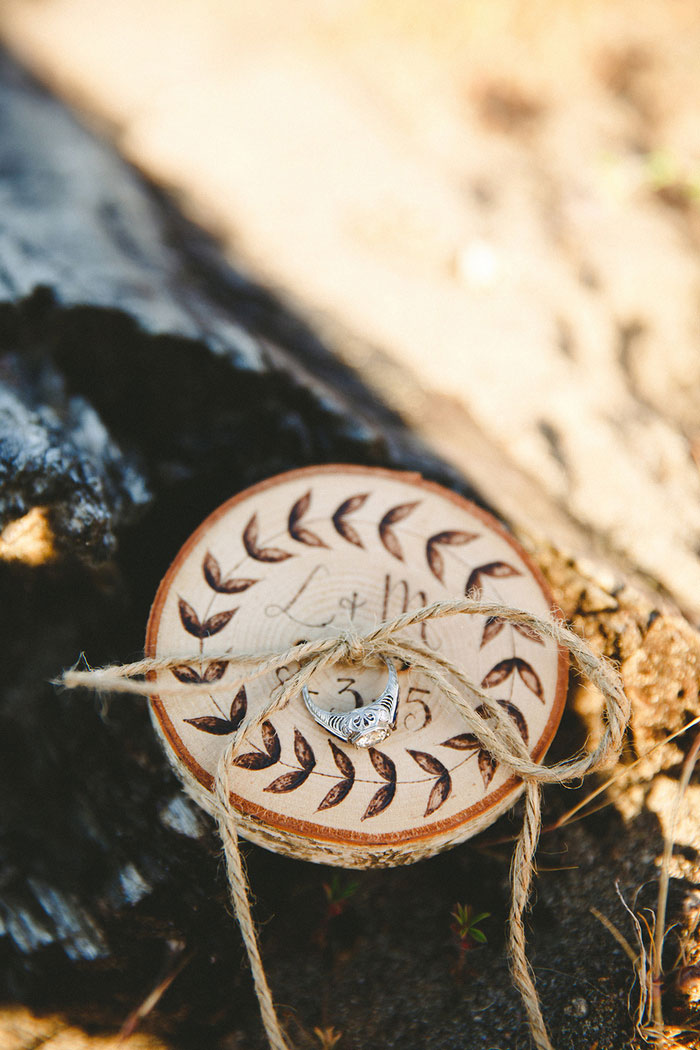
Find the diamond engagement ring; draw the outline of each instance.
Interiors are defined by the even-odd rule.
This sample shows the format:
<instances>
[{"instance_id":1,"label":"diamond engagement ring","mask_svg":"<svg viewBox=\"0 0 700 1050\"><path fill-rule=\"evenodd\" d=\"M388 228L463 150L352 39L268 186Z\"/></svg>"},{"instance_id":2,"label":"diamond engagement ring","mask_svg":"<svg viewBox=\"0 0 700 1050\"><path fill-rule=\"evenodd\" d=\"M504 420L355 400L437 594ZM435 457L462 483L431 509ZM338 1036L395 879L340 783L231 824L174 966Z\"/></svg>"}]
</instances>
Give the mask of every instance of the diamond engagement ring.
<instances>
[{"instance_id":1,"label":"diamond engagement ring","mask_svg":"<svg viewBox=\"0 0 700 1050\"><path fill-rule=\"evenodd\" d=\"M388 681L382 694L370 704L346 713L334 713L321 708L311 699L306 685L302 689L302 694L306 707L317 723L342 740L358 747L368 748L382 742L392 731L395 727L399 695L399 683L397 673L393 663L387 657L382 657L389 671Z\"/></svg>"}]
</instances>

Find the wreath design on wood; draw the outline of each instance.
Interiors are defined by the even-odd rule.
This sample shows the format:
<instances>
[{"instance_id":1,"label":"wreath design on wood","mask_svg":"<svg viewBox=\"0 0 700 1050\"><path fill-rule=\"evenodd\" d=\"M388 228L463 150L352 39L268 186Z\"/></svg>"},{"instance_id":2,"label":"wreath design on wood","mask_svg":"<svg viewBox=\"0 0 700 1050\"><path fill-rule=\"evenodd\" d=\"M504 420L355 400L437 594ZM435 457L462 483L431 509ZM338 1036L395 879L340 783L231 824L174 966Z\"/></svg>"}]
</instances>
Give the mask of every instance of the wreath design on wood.
<instances>
[{"instance_id":1,"label":"wreath design on wood","mask_svg":"<svg viewBox=\"0 0 700 1050\"><path fill-rule=\"evenodd\" d=\"M289 793L301 787L312 775L331 776L316 769L317 761L312 747L298 728L294 728L293 752L297 765L284 762L282 744L275 726L267 719L260 727L260 746L233 759L238 768L259 772L280 764L290 766L262 789L273 794ZM470 753L450 768L429 752L405 748L431 785L423 817L428 818L451 797L453 771L475 756L486 793L499 765L472 733L462 733L441 742L440 747ZM379 780L362 780L377 786L360 820L374 818L390 806L397 793L397 770L392 758L371 746L366 753ZM546 702L541 680L531 663L515 654L496 663L481 680L482 689L496 688L515 674L542 703ZM179 619L185 631L198 639L203 656L203 642L224 629L238 611L238 606L202 618L188 601L180 596L178 600ZM424 545L427 565L433 576L445 587L445 549L466 545L479 538L480 533L460 530L442 530L429 537ZM217 736L231 735L239 728L247 712L247 694L243 685L232 701L228 713L187 718L184 722L201 732ZM357 781L354 761L333 740L328 739L331 755L341 778L322 797L316 811L324 811L340 805L350 794ZM202 562L203 578L214 593L232 596L252 588L260 580L224 572L215 556L208 550ZM422 501L418 500L395 505L385 512L376 526L380 543L393 558L404 562L404 551L395 527L406 519ZM287 518L287 534L291 541L315 548L331 549L330 544L304 523L312 502L311 488L293 503ZM372 493L364 492L346 498L330 517L330 525L345 542L366 550L360 531L349 518L361 510ZM293 551L261 543L257 511L249 519L240 537L247 557L261 563L280 563L295 556ZM474 567L467 577L464 594L477 598L482 595L484 578L501 579L523 575L518 568L499 559ZM184 663L172 669L172 674L182 682L206 685L219 681L225 675L225 661L209 661L204 667L204 658L199 670ZM509 699L496 700L514 722L526 746L529 739L528 725L520 708ZM483 648L508 625L499 617L487 617L479 646ZM543 639L529 628L520 624L507 624L529 641L543 646ZM485 720L491 717L483 704L475 712Z\"/></svg>"}]
</instances>

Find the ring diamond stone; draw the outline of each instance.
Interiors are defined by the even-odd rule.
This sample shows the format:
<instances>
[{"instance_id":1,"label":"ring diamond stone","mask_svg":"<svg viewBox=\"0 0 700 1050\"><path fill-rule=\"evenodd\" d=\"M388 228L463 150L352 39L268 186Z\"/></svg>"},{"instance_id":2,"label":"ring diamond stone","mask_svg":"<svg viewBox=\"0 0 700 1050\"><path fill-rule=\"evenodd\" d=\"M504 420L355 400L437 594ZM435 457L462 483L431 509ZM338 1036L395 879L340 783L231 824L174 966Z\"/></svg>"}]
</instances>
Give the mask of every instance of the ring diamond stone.
<instances>
[{"instance_id":1,"label":"ring diamond stone","mask_svg":"<svg viewBox=\"0 0 700 1050\"><path fill-rule=\"evenodd\" d=\"M330 712L319 707L311 698L306 685L302 689L302 694L306 707L317 723L342 740L360 748L368 748L384 741L395 728L398 707L399 691L398 676L394 665L387 657L382 657L389 671L388 681L382 694L369 704L350 712L342 713Z\"/></svg>"}]
</instances>

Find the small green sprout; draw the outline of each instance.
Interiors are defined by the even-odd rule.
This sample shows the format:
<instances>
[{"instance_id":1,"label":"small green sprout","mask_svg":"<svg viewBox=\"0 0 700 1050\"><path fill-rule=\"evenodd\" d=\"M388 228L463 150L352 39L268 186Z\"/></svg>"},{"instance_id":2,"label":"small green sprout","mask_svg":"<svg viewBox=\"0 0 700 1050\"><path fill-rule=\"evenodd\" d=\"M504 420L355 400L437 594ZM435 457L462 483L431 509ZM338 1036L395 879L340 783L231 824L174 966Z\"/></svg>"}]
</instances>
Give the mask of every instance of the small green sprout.
<instances>
[{"instance_id":1,"label":"small green sprout","mask_svg":"<svg viewBox=\"0 0 700 1050\"><path fill-rule=\"evenodd\" d=\"M359 886L358 882L344 878L340 873L334 873L329 881L323 884L323 888L328 902L328 916L331 918L339 915L343 912L348 901L356 892Z\"/></svg>"},{"instance_id":2,"label":"small green sprout","mask_svg":"<svg viewBox=\"0 0 700 1050\"><path fill-rule=\"evenodd\" d=\"M477 925L490 916L490 912L482 912L476 913L471 905L456 904L455 909L452 913L453 922L451 928L458 941L460 953L464 953L487 941L487 937Z\"/></svg>"}]
</instances>

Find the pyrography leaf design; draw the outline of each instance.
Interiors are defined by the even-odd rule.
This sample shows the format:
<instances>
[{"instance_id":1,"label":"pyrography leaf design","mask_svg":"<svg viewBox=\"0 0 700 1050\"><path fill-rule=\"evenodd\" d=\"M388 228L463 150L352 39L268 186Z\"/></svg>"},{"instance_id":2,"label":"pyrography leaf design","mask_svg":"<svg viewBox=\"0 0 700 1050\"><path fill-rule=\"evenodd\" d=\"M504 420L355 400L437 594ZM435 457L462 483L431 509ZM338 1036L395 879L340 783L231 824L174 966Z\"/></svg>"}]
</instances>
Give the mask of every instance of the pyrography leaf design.
<instances>
[{"instance_id":1,"label":"pyrography leaf design","mask_svg":"<svg viewBox=\"0 0 700 1050\"><path fill-rule=\"evenodd\" d=\"M232 732L234 728L228 720L215 716L202 716L190 719L184 719L184 722L191 725L198 730L214 735L226 735Z\"/></svg>"},{"instance_id":2,"label":"pyrography leaf design","mask_svg":"<svg viewBox=\"0 0 700 1050\"><path fill-rule=\"evenodd\" d=\"M442 742L442 746L458 750L478 750L478 765L484 784L484 788L488 787L498 767L498 763L488 751L482 747L476 735L471 733L460 734ZM528 743L529 735L526 721L520 709L511 701L500 699L496 702L505 710L515 723L525 743ZM475 710L478 715L485 719L491 717L485 704L481 704Z\"/></svg>"},{"instance_id":3,"label":"pyrography leaf design","mask_svg":"<svg viewBox=\"0 0 700 1050\"><path fill-rule=\"evenodd\" d=\"M267 754L258 751L241 754L234 758L234 764L239 767L251 770L259 770L267 768L273 765L279 760L281 753L281 746L277 732L269 721L264 721L261 727L262 742Z\"/></svg>"},{"instance_id":4,"label":"pyrography leaf design","mask_svg":"<svg viewBox=\"0 0 700 1050\"><path fill-rule=\"evenodd\" d=\"M229 719L223 719L216 716L204 716L183 720L188 724L201 731L215 735L227 735L234 732L239 726L247 710L247 700L245 687L241 687L230 707Z\"/></svg>"},{"instance_id":5,"label":"pyrography leaf design","mask_svg":"<svg viewBox=\"0 0 700 1050\"><path fill-rule=\"evenodd\" d=\"M513 623L512 626L523 636L529 640L541 645L544 645L544 638L539 635L533 628L528 625L521 623Z\"/></svg>"},{"instance_id":6,"label":"pyrography leaf design","mask_svg":"<svg viewBox=\"0 0 700 1050\"><path fill-rule=\"evenodd\" d=\"M207 552L203 561L202 566L203 574L208 585L214 590L218 590L221 582L221 571L220 566L217 560L211 552Z\"/></svg>"},{"instance_id":7,"label":"pyrography leaf design","mask_svg":"<svg viewBox=\"0 0 700 1050\"><path fill-rule=\"evenodd\" d=\"M452 783L448 770L437 758L425 752L406 749L417 764L425 771L438 778L430 792L424 816L429 816L443 804L451 793Z\"/></svg>"},{"instance_id":8,"label":"pyrography leaf design","mask_svg":"<svg viewBox=\"0 0 700 1050\"><path fill-rule=\"evenodd\" d=\"M355 769L351 760L334 742L329 740L329 743L335 763L344 778L330 788L318 807L319 811L332 808L344 800L352 788L355 780Z\"/></svg>"},{"instance_id":9,"label":"pyrography leaf design","mask_svg":"<svg viewBox=\"0 0 700 1050\"><path fill-rule=\"evenodd\" d=\"M179 612L182 623L186 631L198 638L202 638L202 625L194 609L184 599L179 598Z\"/></svg>"},{"instance_id":10,"label":"pyrography leaf design","mask_svg":"<svg viewBox=\"0 0 700 1050\"><path fill-rule=\"evenodd\" d=\"M363 821L377 815L387 808L394 798L396 790L396 783L392 782L381 786L373 796L365 812L361 818Z\"/></svg>"},{"instance_id":11,"label":"pyrography leaf design","mask_svg":"<svg viewBox=\"0 0 700 1050\"><path fill-rule=\"evenodd\" d=\"M244 530L242 538L245 549L249 556L258 561L271 563L285 560L293 556L290 553L279 548L272 547L262 548L258 546L258 542L259 532L257 520L257 514L253 514Z\"/></svg>"},{"instance_id":12,"label":"pyrography leaf design","mask_svg":"<svg viewBox=\"0 0 700 1050\"><path fill-rule=\"evenodd\" d=\"M504 699L497 699L496 703L503 708L515 723L525 743L528 743L529 735L526 721L519 707L511 701ZM475 708L477 714L482 718L487 719L491 716L487 707L484 703Z\"/></svg>"},{"instance_id":13,"label":"pyrography leaf design","mask_svg":"<svg viewBox=\"0 0 700 1050\"><path fill-rule=\"evenodd\" d=\"M503 699L496 702L506 711L515 723L526 745L529 741L529 735L527 723L520 709L515 704L510 701Z\"/></svg>"},{"instance_id":14,"label":"pyrography leaf design","mask_svg":"<svg viewBox=\"0 0 700 1050\"><path fill-rule=\"evenodd\" d=\"M452 785L451 779L449 773L447 773L437 779L430 793L424 814L425 818L437 810L447 799L451 793Z\"/></svg>"},{"instance_id":15,"label":"pyrography leaf design","mask_svg":"<svg viewBox=\"0 0 700 1050\"><path fill-rule=\"evenodd\" d=\"M480 645L482 647L499 634L505 626L506 621L499 617L495 616L491 616L486 619Z\"/></svg>"},{"instance_id":16,"label":"pyrography leaf design","mask_svg":"<svg viewBox=\"0 0 700 1050\"><path fill-rule=\"evenodd\" d=\"M428 753L424 752L407 749L408 752L417 764L425 771L433 775L440 776L446 774L448 771L444 765L436 758Z\"/></svg>"},{"instance_id":17,"label":"pyrography leaf design","mask_svg":"<svg viewBox=\"0 0 700 1050\"><path fill-rule=\"evenodd\" d=\"M333 525L338 533L348 542L362 548L364 547L358 532L346 519L350 514L355 512L361 508L367 500L369 493L364 493L350 497L341 504L335 512L332 518Z\"/></svg>"},{"instance_id":18,"label":"pyrography leaf design","mask_svg":"<svg viewBox=\"0 0 700 1050\"><path fill-rule=\"evenodd\" d=\"M355 774L355 770L354 765L348 755L341 750L333 741L328 740L336 766L345 778L354 780Z\"/></svg>"},{"instance_id":19,"label":"pyrography leaf design","mask_svg":"<svg viewBox=\"0 0 700 1050\"><path fill-rule=\"evenodd\" d=\"M499 698L496 702L504 709L515 723L525 743L529 742L529 734L526 721L519 707L511 701ZM443 741L441 745L457 750L471 750L481 747L480 743L476 735L472 733L463 733ZM490 717L489 712L485 704L481 704L475 709L476 714L485 719Z\"/></svg>"},{"instance_id":20,"label":"pyrography leaf design","mask_svg":"<svg viewBox=\"0 0 700 1050\"><path fill-rule=\"evenodd\" d=\"M516 669L524 684L544 703L544 695L542 686L538 675L529 663L520 657L512 657L503 660L496 664L485 676L481 684L482 688L491 688L504 682Z\"/></svg>"},{"instance_id":21,"label":"pyrography leaf design","mask_svg":"<svg viewBox=\"0 0 700 1050\"><path fill-rule=\"evenodd\" d=\"M370 759L376 771L387 783L379 788L372 798L366 810L361 819L365 820L377 815L389 806L395 796L396 788L396 768L394 762L385 754L370 746L368 750Z\"/></svg>"},{"instance_id":22,"label":"pyrography leaf design","mask_svg":"<svg viewBox=\"0 0 700 1050\"><path fill-rule=\"evenodd\" d=\"M184 683L191 684L202 683L202 678L200 675L195 669L184 664L171 668L172 674L180 681Z\"/></svg>"},{"instance_id":23,"label":"pyrography leaf design","mask_svg":"<svg viewBox=\"0 0 700 1050\"><path fill-rule=\"evenodd\" d=\"M500 633L503 628L508 622L518 632L527 639L538 644L543 645L544 641L533 628L525 624L517 623L509 621L497 616L487 617L480 645L482 647Z\"/></svg>"},{"instance_id":24,"label":"pyrography leaf design","mask_svg":"<svg viewBox=\"0 0 700 1050\"><path fill-rule=\"evenodd\" d=\"M397 776L395 764L385 753L381 752L371 746L368 750L371 761L376 771L384 780L395 783Z\"/></svg>"},{"instance_id":25,"label":"pyrography leaf design","mask_svg":"<svg viewBox=\"0 0 700 1050\"><path fill-rule=\"evenodd\" d=\"M442 746L457 750L473 750L480 747L479 741L475 735L471 733L463 733L450 738L442 742Z\"/></svg>"},{"instance_id":26,"label":"pyrography leaf design","mask_svg":"<svg viewBox=\"0 0 700 1050\"><path fill-rule=\"evenodd\" d=\"M203 674L188 665L182 664L172 668L171 671L176 678L180 681L187 684L208 683L212 683L221 679L225 672L227 664L226 661L213 661L208 665Z\"/></svg>"},{"instance_id":27,"label":"pyrography leaf design","mask_svg":"<svg viewBox=\"0 0 700 1050\"><path fill-rule=\"evenodd\" d=\"M379 522L379 535L382 543L389 553L399 560L404 561L403 552L398 539L393 529L394 525L403 520L410 514L420 501L415 501L408 503L402 504L390 509Z\"/></svg>"},{"instance_id":28,"label":"pyrography leaf design","mask_svg":"<svg viewBox=\"0 0 700 1050\"><path fill-rule=\"evenodd\" d=\"M245 686L241 686L230 707L229 718L235 730L239 727L247 711L247 696Z\"/></svg>"},{"instance_id":29,"label":"pyrography leaf design","mask_svg":"<svg viewBox=\"0 0 700 1050\"><path fill-rule=\"evenodd\" d=\"M518 657L517 664L517 671L525 685L544 703L544 695L541 682L533 667L529 663Z\"/></svg>"},{"instance_id":30,"label":"pyrography leaf design","mask_svg":"<svg viewBox=\"0 0 700 1050\"><path fill-rule=\"evenodd\" d=\"M466 733L457 735L442 742L442 746L458 750L478 750L478 767L483 779L485 788L488 786L497 768L497 763L486 749L481 747L479 740L474 734Z\"/></svg>"},{"instance_id":31,"label":"pyrography leaf design","mask_svg":"<svg viewBox=\"0 0 700 1050\"><path fill-rule=\"evenodd\" d=\"M352 779L345 779L341 780L331 787L317 808L319 812L331 808L337 805L345 799L352 788L354 783L354 778Z\"/></svg>"},{"instance_id":32,"label":"pyrography leaf design","mask_svg":"<svg viewBox=\"0 0 700 1050\"><path fill-rule=\"evenodd\" d=\"M439 549L439 545L463 545L477 538L479 534L456 530L448 530L436 534L427 540L426 549L426 555L429 567L439 581L444 583L444 557Z\"/></svg>"},{"instance_id":33,"label":"pyrography leaf design","mask_svg":"<svg viewBox=\"0 0 700 1050\"><path fill-rule=\"evenodd\" d=\"M478 765L483 781L485 790L488 787L498 767L498 762L488 751L481 749L478 756Z\"/></svg>"},{"instance_id":34,"label":"pyrography leaf design","mask_svg":"<svg viewBox=\"0 0 700 1050\"><path fill-rule=\"evenodd\" d=\"M220 565L211 552L207 552L202 565L203 574L209 586L218 593L230 594L243 592L258 581L254 579L230 577L222 580Z\"/></svg>"},{"instance_id":35,"label":"pyrography leaf design","mask_svg":"<svg viewBox=\"0 0 700 1050\"><path fill-rule=\"evenodd\" d=\"M281 746L278 734L272 724L267 720L262 723L261 732L263 744L269 755L274 761L278 761L281 755Z\"/></svg>"},{"instance_id":36,"label":"pyrography leaf design","mask_svg":"<svg viewBox=\"0 0 700 1050\"><path fill-rule=\"evenodd\" d=\"M308 510L311 500L311 490L310 490L297 500L290 511L288 522L288 530L291 537L297 541L312 547L320 547L327 548L327 544L317 535L300 524L302 518Z\"/></svg>"},{"instance_id":37,"label":"pyrography leaf design","mask_svg":"<svg viewBox=\"0 0 700 1050\"><path fill-rule=\"evenodd\" d=\"M294 790L303 784L310 774L310 770L304 769L290 772L281 775L263 789L265 792L280 793L285 793Z\"/></svg>"},{"instance_id":38,"label":"pyrography leaf design","mask_svg":"<svg viewBox=\"0 0 700 1050\"><path fill-rule=\"evenodd\" d=\"M491 688L502 683L515 671L516 657L504 659L495 665L484 677L481 684L482 688Z\"/></svg>"},{"instance_id":39,"label":"pyrography leaf design","mask_svg":"<svg viewBox=\"0 0 700 1050\"><path fill-rule=\"evenodd\" d=\"M278 793L286 793L296 789L304 783L312 771L316 764L315 756L309 744L299 730L295 728L294 733L294 749L296 757L302 769L283 774L263 789L267 792Z\"/></svg>"},{"instance_id":40,"label":"pyrography leaf design","mask_svg":"<svg viewBox=\"0 0 700 1050\"><path fill-rule=\"evenodd\" d=\"M260 752L247 752L235 757L233 761L236 766L250 770L259 770L268 768L276 763L270 756Z\"/></svg>"},{"instance_id":41,"label":"pyrography leaf design","mask_svg":"<svg viewBox=\"0 0 700 1050\"><path fill-rule=\"evenodd\" d=\"M314 752L304 737L299 730L295 728L294 733L294 750L297 760L302 768L310 772L315 767L316 763Z\"/></svg>"},{"instance_id":42,"label":"pyrography leaf design","mask_svg":"<svg viewBox=\"0 0 700 1050\"><path fill-rule=\"evenodd\" d=\"M471 573L467 581L465 588L465 595L478 598L481 594L482 588L482 577L486 576L494 578L504 578L523 575L522 573L511 565L502 561L495 561L475 568Z\"/></svg>"},{"instance_id":43,"label":"pyrography leaf design","mask_svg":"<svg viewBox=\"0 0 700 1050\"><path fill-rule=\"evenodd\" d=\"M225 673L227 665L226 661L212 661L207 667L204 672L202 679L204 682L211 683L218 681L222 678Z\"/></svg>"},{"instance_id":44,"label":"pyrography leaf design","mask_svg":"<svg viewBox=\"0 0 700 1050\"><path fill-rule=\"evenodd\" d=\"M200 639L204 639L220 631L225 627L236 612L238 608L215 614L202 623L192 606L180 597L179 602L179 610L181 621L186 631Z\"/></svg>"},{"instance_id":45,"label":"pyrography leaf design","mask_svg":"<svg viewBox=\"0 0 700 1050\"><path fill-rule=\"evenodd\" d=\"M233 609L217 613L208 618L202 626L202 631L201 638L207 638L221 631L228 623L233 616L237 611L237 607Z\"/></svg>"}]
</instances>

